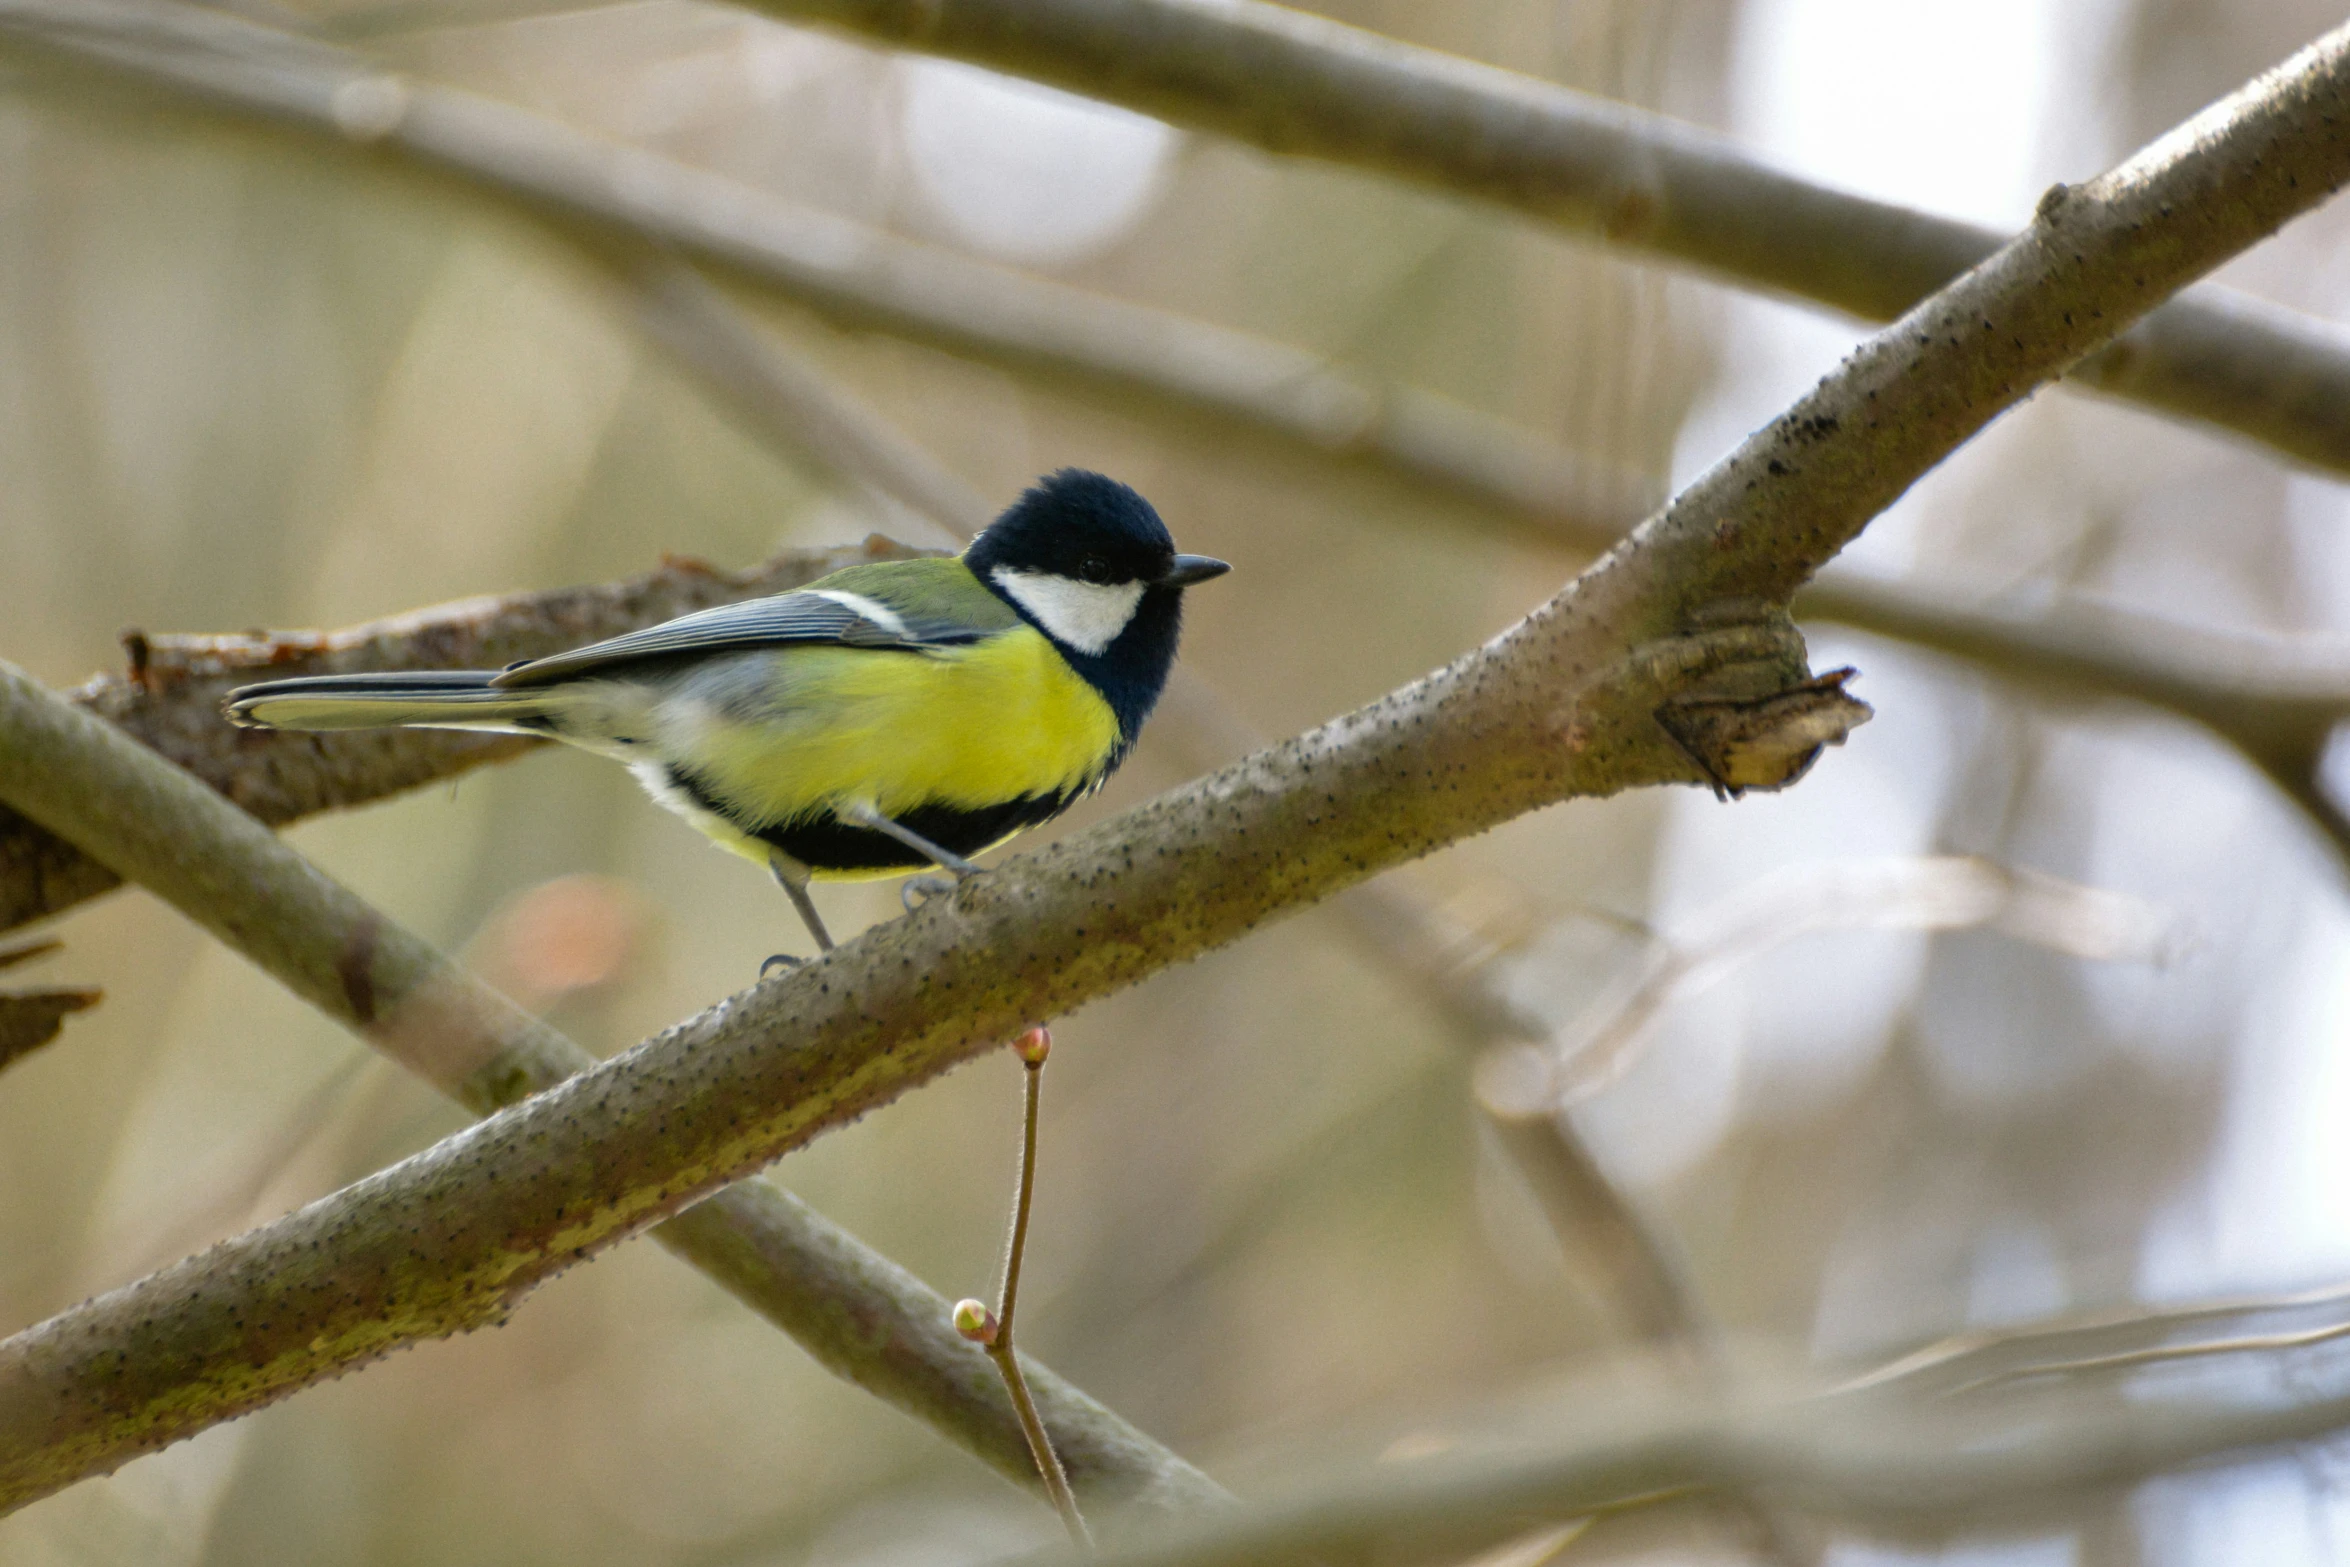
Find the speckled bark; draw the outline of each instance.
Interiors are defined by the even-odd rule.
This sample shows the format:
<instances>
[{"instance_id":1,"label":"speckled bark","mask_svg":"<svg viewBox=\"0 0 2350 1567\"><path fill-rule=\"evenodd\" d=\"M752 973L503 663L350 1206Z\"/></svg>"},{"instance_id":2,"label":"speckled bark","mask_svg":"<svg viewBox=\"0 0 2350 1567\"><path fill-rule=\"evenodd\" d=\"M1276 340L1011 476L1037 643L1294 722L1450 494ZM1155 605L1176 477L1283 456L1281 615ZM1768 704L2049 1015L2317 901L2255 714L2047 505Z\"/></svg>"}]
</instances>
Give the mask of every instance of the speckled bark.
<instances>
[{"instance_id":1,"label":"speckled bark","mask_svg":"<svg viewBox=\"0 0 2350 1567\"><path fill-rule=\"evenodd\" d=\"M2350 174L2350 29L2341 30L2102 180L2048 202L2033 230L1867 345L1557 598L1494 642L1381 701L993 872L812 964L771 980L364 1183L0 1343L0 1495L17 1502L412 1341L495 1321L543 1279L1005 1038L1409 858L1560 798L1698 776L1655 719L1661 706L1692 694L1787 689L1804 679L1800 646L1776 606L1901 491L2001 411L2197 275L2320 200Z\"/></svg>"}]
</instances>

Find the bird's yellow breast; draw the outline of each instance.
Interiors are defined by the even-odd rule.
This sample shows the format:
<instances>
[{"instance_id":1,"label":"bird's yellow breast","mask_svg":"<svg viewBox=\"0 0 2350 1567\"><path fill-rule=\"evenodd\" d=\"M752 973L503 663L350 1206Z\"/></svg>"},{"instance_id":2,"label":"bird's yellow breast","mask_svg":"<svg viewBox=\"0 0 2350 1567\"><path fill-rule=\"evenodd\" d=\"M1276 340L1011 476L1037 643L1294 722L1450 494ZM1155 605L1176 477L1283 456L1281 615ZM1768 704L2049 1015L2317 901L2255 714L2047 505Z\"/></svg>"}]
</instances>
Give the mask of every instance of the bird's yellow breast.
<instances>
[{"instance_id":1,"label":"bird's yellow breast","mask_svg":"<svg viewBox=\"0 0 2350 1567\"><path fill-rule=\"evenodd\" d=\"M753 655L758 661L756 700L698 701L689 695L677 705L665 746L745 823L762 825L829 814L844 804L863 803L894 819L927 805L976 810L1027 797L1075 795L1098 781L1119 745L1118 721L1109 705L1036 631L1024 624L969 646L910 652L817 646L783 648ZM764 859L766 847L748 838L728 846Z\"/></svg>"}]
</instances>

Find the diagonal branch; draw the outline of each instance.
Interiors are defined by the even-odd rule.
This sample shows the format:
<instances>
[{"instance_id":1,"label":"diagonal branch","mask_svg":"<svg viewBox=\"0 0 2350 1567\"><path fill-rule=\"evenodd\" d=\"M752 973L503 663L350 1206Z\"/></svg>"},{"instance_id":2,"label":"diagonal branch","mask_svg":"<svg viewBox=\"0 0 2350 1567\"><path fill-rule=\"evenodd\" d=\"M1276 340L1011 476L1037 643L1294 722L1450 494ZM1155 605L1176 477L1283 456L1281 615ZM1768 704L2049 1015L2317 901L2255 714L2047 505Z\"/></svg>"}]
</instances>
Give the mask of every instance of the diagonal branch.
<instances>
[{"instance_id":1,"label":"diagonal branch","mask_svg":"<svg viewBox=\"0 0 2350 1567\"><path fill-rule=\"evenodd\" d=\"M819 960L763 984L343 1192L0 1342L0 1497L14 1504L416 1340L496 1322L539 1282L1029 1026L1213 948L1401 861L1562 798L1705 776L1783 782L1859 713L1830 683L1804 680L1800 647L1778 605L1917 478L2006 408L2208 269L2318 202L2350 175L2350 28L2342 28L2107 176L2046 205L2030 231L1876 338L1551 602L1499 638L1386 698L1084 833L1022 856ZM12 681L0 793L37 819L57 804L36 765L61 705ZM1713 709L1744 701L1746 735L1700 768L1664 734L1656 714L1697 691Z\"/></svg>"},{"instance_id":2,"label":"diagonal branch","mask_svg":"<svg viewBox=\"0 0 2350 1567\"><path fill-rule=\"evenodd\" d=\"M1366 1549L1394 1564L1454 1560L1523 1531L1528 1523L1709 1496L1760 1497L1891 1534L1929 1538L1976 1524L2007 1528L2077 1502L2080 1493L2214 1460L2258 1458L2261 1450L2331 1436L2350 1427L2338 1344L2350 1331L2350 1291L2338 1286L2305 1294L2234 1299L2026 1323L1931 1344L1821 1393L1771 1399L1683 1398L1660 1409L1652 1393L1611 1385L1555 1390L1545 1399L1453 1414L1437 1432L1438 1460L1333 1470L1296 1492L1206 1518L1175 1520L1098 1558L1125 1567L1173 1567L1351 1560ZM2230 1357L2242 1372L2232 1383L2195 1373L2215 1357ZM1576 1411L1573 1424L1528 1424L1529 1408Z\"/></svg>"},{"instance_id":3,"label":"diagonal branch","mask_svg":"<svg viewBox=\"0 0 2350 1567\"><path fill-rule=\"evenodd\" d=\"M1965 660L1994 677L2060 702L2119 697L2161 709L2212 731L2270 779L2321 832L2342 868L2350 869L2350 817L2324 787L2321 768L2330 736L2350 713L2350 651L2340 644L2189 626L2136 612L2076 602L2035 618L1962 608L1949 602L1949 595L1837 575L1806 588L1796 601L1796 614L1899 639Z\"/></svg>"},{"instance_id":4,"label":"diagonal branch","mask_svg":"<svg viewBox=\"0 0 2350 1567\"><path fill-rule=\"evenodd\" d=\"M138 87L142 105L160 92L233 123L256 126L326 154L401 172L462 195L486 195L593 247L652 245L798 303L841 329L887 332L1016 369L1029 377L1144 404L1154 415L1212 419L1220 437L1268 438L1444 490L1494 497L1598 548L1637 518L1630 498L1649 495L1647 478L1564 452L1515 425L1424 390L1395 384L1285 344L999 267L782 200L750 186L634 147L620 146L494 99L392 73L368 56L173 0L0 0L0 46L27 59Z\"/></svg>"},{"instance_id":5,"label":"diagonal branch","mask_svg":"<svg viewBox=\"0 0 2350 1567\"><path fill-rule=\"evenodd\" d=\"M1285 1500L1179 1521L1087 1559L1104 1567L1260 1567L1371 1560L1398 1567L1465 1560L1540 1523L1710 1496L1752 1496L1898 1538L1933 1541L1970 1528L2014 1530L2063 1516L2083 1495L2218 1461L2252 1461L2272 1450L2350 1429L2350 1395L2332 1373L2286 1390L2141 1391L2125 1402L2011 1395L1968 1409L1871 1392L1718 1403L1590 1394L1561 1402L1588 1413L1576 1426L1524 1433L1519 1409L1489 1411L1461 1443L1433 1459L1355 1467ZM1031 1559L1035 1567L1074 1559L1057 1551Z\"/></svg>"},{"instance_id":6,"label":"diagonal branch","mask_svg":"<svg viewBox=\"0 0 2350 1567\"><path fill-rule=\"evenodd\" d=\"M1810 300L1873 321L1888 321L2001 247L2004 233L1814 184L1766 165L1718 137L1666 117L1256 0L748 0L750 8L1004 71L1278 153L1328 160L1499 204L1565 230L1695 266L1740 284ZM2339 329L2221 289L2197 289L2071 369L2070 376L2103 392L2228 429L2321 468L2350 472L2350 339Z\"/></svg>"},{"instance_id":7,"label":"diagonal branch","mask_svg":"<svg viewBox=\"0 0 2350 1567\"><path fill-rule=\"evenodd\" d=\"M852 329L884 331L1217 420L1540 517L1587 542L1613 534L1647 479L1551 447L1505 421L1289 347L919 245L461 90L387 72L369 56L170 0L0 0L0 43L167 90L215 112L308 137L313 145L485 193L580 234L654 242L785 295ZM1808 184L1671 119L1248 0L945 0L910 11L895 0L759 0L762 9L979 61L1247 140L1418 177L1754 285L1886 320L1997 248L2001 234ZM2321 469L2350 474L2350 337L2334 326L2223 289L2199 288L2074 372L2102 392L2235 432Z\"/></svg>"}]
</instances>

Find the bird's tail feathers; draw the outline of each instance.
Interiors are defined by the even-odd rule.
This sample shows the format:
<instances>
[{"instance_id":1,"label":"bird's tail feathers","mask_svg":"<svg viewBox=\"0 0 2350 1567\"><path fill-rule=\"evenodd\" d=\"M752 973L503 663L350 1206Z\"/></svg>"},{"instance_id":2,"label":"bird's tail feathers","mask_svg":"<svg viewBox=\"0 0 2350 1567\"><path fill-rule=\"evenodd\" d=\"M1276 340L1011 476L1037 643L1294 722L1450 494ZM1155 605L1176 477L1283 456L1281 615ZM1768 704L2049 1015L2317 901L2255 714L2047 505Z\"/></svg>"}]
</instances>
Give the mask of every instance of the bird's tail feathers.
<instances>
[{"instance_id":1,"label":"bird's tail feathers","mask_svg":"<svg viewBox=\"0 0 2350 1567\"><path fill-rule=\"evenodd\" d=\"M228 717L240 726L311 731L361 729L397 726L545 732L546 693L492 688L493 671L411 671L302 677L250 685L229 692L222 705Z\"/></svg>"}]
</instances>

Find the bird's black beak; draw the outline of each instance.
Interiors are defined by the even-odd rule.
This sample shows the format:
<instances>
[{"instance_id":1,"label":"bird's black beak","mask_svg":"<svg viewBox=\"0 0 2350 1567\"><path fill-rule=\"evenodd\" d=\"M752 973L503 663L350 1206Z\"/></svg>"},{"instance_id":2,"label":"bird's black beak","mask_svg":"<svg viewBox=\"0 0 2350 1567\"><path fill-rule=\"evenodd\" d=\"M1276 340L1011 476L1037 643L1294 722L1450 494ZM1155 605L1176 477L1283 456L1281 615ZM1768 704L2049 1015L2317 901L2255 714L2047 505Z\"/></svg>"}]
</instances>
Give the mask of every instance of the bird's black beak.
<instances>
[{"instance_id":1,"label":"bird's black beak","mask_svg":"<svg viewBox=\"0 0 2350 1567\"><path fill-rule=\"evenodd\" d=\"M1187 587L1221 576L1231 569L1227 562L1207 556L1180 554L1175 557L1170 569L1157 581L1160 586Z\"/></svg>"}]
</instances>

